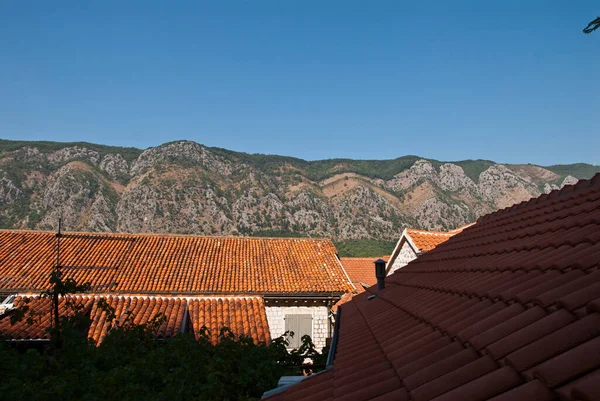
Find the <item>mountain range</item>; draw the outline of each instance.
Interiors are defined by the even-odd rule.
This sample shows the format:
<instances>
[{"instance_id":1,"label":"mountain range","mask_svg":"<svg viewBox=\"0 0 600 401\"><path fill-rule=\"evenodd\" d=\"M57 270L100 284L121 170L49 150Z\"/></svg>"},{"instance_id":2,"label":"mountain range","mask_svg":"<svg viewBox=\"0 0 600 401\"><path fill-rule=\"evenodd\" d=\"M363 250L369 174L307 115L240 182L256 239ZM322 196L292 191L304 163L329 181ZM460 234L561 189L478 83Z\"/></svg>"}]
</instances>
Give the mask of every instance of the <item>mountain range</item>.
<instances>
[{"instance_id":1,"label":"mountain range","mask_svg":"<svg viewBox=\"0 0 600 401\"><path fill-rule=\"evenodd\" d=\"M361 160L337 159L307 161L291 157L244 153L204 146L190 141L177 141L144 150L83 143L35 142L0 140L0 228L55 230L60 216L67 231L83 231L177 233L204 235L289 236L332 237L347 254L355 254L347 244L359 245L363 241L384 244L384 249L372 249L373 254L378 254L396 240L406 226L431 230L448 230L470 223L480 216L592 176L600 167L582 163L566 165L540 166L528 164L501 164L485 160L445 162L413 156L404 156L391 160Z\"/></svg>"}]
</instances>

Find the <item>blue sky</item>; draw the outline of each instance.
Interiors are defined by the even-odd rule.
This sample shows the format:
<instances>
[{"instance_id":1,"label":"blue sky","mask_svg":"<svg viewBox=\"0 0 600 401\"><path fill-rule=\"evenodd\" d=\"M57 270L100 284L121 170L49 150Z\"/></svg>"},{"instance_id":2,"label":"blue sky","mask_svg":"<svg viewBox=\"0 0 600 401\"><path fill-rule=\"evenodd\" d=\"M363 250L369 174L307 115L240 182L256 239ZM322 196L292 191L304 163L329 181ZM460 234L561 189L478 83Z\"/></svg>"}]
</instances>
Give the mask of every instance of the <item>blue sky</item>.
<instances>
[{"instance_id":1,"label":"blue sky","mask_svg":"<svg viewBox=\"0 0 600 401\"><path fill-rule=\"evenodd\" d=\"M412 154L449 161L480 158L503 162L529 162L543 165L576 162L600 163L600 31L585 36L580 30L600 13L600 2L589 0L421 1L228 1L214 2L20 1L0 1L0 138L89 142L145 148L181 138L244 152L289 155L311 160L339 157L362 159L386 159Z\"/></svg>"}]
</instances>

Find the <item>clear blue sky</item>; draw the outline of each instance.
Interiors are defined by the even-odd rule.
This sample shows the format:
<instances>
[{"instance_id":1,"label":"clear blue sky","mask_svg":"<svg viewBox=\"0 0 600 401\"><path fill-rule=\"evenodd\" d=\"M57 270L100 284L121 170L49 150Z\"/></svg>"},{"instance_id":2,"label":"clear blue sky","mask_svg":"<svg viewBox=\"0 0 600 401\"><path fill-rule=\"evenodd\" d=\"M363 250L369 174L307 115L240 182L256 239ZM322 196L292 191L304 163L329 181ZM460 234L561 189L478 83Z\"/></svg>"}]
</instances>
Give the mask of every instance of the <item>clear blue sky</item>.
<instances>
[{"instance_id":1,"label":"clear blue sky","mask_svg":"<svg viewBox=\"0 0 600 401\"><path fill-rule=\"evenodd\" d=\"M0 137L11 139L81 141L145 148L181 138L244 152L288 155L309 159L340 158L385 159L411 154L443 160L481 158L504 162L528 162L544 164L579 162L600 163L600 31L585 36L581 31L600 11L598 0L410 1L349 1L271 0L194 2L114 1L45 1L5 0L0 2Z\"/></svg>"}]
</instances>

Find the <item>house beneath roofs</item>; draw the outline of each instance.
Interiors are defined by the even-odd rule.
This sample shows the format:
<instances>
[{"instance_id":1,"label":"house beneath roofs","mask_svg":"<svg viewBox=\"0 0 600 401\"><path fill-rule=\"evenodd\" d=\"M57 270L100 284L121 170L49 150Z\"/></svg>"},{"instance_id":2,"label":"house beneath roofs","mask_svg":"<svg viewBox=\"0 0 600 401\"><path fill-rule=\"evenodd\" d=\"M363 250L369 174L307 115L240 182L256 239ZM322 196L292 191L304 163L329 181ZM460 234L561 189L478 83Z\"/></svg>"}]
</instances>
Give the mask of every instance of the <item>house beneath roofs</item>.
<instances>
[{"instance_id":1,"label":"house beneath roofs","mask_svg":"<svg viewBox=\"0 0 600 401\"><path fill-rule=\"evenodd\" d=\"M83 297L108 297L127 310L155 311L158 303L177 305L183 315L167 316L174 319L173 329L182 330L177 319L182 319L183 330L195 332L208 321L217 321L230 326L240 323L244 333L249 333L243 323L253 321L250 314L238 321L239 311L259 311L254 321L262 323L262 314L267 317L269 337L278 337L288 330L296 333L290 344L298 347L302 335L309 334L317 348L324 347L332 332L331 307L346 293L356 291L337 257L335 245L329 239L219 237L171 235L85 233L62 233L60 239L60 265L64 276L75 279L78 283L91 283L91 291ZM0 234L0 296L18 295L33 296L49 288L48 279L56 264L58 240L54 232L2 230ZM94 327L91 337L102 337ZM268 337L257 335L256 340Z\"/></svg>"},{"instance_id":2,"label":"house beneath roofs","mask_svg":"<svg viewBox=\"0 0 600 401\"><path fill-rule=\"evenodd\" d=\"M482 217L474 224L385 278L384 288L371 287L340 307L327 370L317 374L268 398L269 401L353 400L402 401L509 401L600 400L600 173L592 178Z\"/></svg>"},{"instance_id":3,"label":"house beneath roofs","mask_svg":"<svg viewBox=\"0 0 600 401\"><path fill-rule=\"evenodd\" d=\"M406 228L403 232L394 249L387 265L387 274L390 274L403 267L422 254L433 249L437 246L443 243L453 236L459 233L471 225L467 225L447 232L421 230L410 228Z\"/></svg>"}]
</instances>

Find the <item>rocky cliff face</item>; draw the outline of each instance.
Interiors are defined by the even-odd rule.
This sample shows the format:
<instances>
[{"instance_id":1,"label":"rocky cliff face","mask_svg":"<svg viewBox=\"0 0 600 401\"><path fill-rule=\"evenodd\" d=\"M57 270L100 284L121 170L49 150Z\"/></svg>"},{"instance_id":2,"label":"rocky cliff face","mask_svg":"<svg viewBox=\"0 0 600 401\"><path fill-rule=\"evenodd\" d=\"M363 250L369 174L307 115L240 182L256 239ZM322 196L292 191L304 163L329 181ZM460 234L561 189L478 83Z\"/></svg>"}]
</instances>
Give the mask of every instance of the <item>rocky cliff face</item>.
<instances>
[{"instance_id":1,"label":"rocky cliff face","mask_svg":"<svg viewBox=\"0 0 600 401\"><path fill-rule=\"evenodd\" d=\"M54 229L60 216L67 230L186 233L195 234L260 235L303 234L332 237L339 240L364 238L395 239L406 226L438 230L452 229L471 222L481 215L513 204L577 181L577 175L556 174L549 168L526 165L504 165L480 161L446 163L410 157L388 161L372 161L333 160L313 162L276 156L251 155L210 148L188 141L170 143L143 151L111 149L94 145L65 146L60 144L38 146L32 142L16 148L7 140L0 143L0 226L4 228Z\"/></svg>"}]
</instances>

